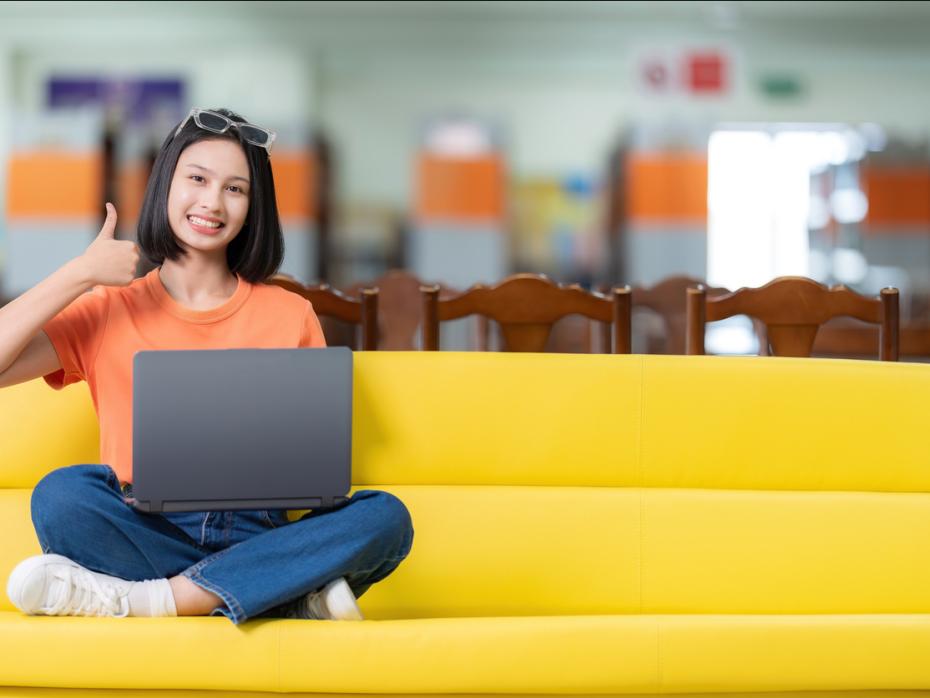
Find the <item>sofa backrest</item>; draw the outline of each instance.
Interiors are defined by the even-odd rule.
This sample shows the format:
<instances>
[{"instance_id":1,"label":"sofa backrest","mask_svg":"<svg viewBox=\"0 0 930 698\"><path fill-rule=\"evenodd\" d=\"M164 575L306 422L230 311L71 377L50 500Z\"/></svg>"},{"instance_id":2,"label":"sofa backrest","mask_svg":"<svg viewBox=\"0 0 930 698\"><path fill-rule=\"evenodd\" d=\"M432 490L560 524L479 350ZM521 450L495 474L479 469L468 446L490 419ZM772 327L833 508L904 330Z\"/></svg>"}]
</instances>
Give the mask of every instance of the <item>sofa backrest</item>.
<instances>
[{"instance_id":1,"label":"sofa backrest","mask_svg":"<svg viewBox=\"0 0 930 698\"><path fill-rule=\"evenodd\" d=\"M930 389L930 368L922 365L857 361L740 357L628 356L483 353L373 353L357 355L356 365L354 479L358 483L694 488L756 490L930 492L930 460L914 439L926 428L925 401Z\"/></svg>"},{"instance_id":2,"label":"sofa backrest","mask_svg":"<svg viewBox=\"0 0 930 698\"><path fill-rule=\"evenodd\" d=\"M32 488L47 472L66 465L99 462L99 427L86 383L77 384L57 392L39 379L0 390L0 489Z\"/></svg>"},{"instance_id":3,"label":"sofa backrest","mask_svg":"<svg viewBox=\"0 0 930 698\"><path fill-rule=\"evenodd\" d=\"M808 359L387 352L356 354L354 426L354 481L357 488L382 488L398 494L410 508L416 531L413 552L394 574L362 597L363 610L371 618L486 615L641 613L930 613L930 467L923 443L923 397L930 387L930 366ZM57 393L36 382L0 391L4 459L0 473L0 526L14 534L0 539L0 575L35 543L28 517L28 490L46 470L77 462L93 462L97 430L83 385Z\"/></svg>"}]
</instances>

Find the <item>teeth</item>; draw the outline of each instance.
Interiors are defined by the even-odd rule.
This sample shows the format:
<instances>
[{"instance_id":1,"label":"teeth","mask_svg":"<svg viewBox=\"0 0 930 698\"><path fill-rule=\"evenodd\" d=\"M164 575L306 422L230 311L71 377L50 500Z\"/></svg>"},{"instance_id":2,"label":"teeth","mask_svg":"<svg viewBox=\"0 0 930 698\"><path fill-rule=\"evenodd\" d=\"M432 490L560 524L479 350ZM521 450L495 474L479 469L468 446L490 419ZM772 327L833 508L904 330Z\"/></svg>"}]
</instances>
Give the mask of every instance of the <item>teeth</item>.
<instances>
[{"instance_id":1,"label":"teeth","mask_svg":"<svg viewBox=\"0 0 930 698\"><path fill-rule=\"evenodd\" d=\"M200 226L216 228L220 227L221 223L214 221L208 221L204 219L200 218L196 216L189 216L189 220L193 223Z\"/></svg>"}]
</instances>

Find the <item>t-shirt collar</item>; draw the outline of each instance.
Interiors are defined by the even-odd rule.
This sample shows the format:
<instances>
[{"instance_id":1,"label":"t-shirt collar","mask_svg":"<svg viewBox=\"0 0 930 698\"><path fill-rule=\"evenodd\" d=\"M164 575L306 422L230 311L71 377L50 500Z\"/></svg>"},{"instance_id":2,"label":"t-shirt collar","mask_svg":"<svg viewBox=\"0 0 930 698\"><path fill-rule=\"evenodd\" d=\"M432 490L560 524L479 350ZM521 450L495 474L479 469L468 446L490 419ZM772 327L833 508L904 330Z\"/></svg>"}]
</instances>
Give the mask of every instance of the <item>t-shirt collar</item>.
<instances>
[{"instance_id":1,"label":"t-shirt collar","mask_svg":"<svg viewBox=\"0 0 930 698\"><path fill-rule=\"evenodd\" d=\"M203 324L213 323L224 319L230 316L240 309L250 295L252 285L237 275L238 284L235 292L228 300L219 306L208 310L196 310L188 308L172 298L164 286L159 275L159 268L157 267L145 275L146 286L160 307L172 315L188 322Z\"/></svg>"}]
</instances>

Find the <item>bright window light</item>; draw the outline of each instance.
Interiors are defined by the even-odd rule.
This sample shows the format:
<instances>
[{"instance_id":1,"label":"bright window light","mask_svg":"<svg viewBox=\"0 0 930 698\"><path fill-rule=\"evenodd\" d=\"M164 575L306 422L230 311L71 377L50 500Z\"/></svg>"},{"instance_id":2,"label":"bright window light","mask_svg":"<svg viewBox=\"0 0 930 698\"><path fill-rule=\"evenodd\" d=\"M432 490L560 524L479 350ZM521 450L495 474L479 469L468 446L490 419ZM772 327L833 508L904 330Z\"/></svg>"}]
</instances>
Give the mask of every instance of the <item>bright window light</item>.
<instances>
[{"instance_id":1,"label":"bright window light","mask_svg":"<svg viewBox=\"0 0 930 698\"><path fill-rule=\"evenodd\" d=\"M835 142L820 141L821 134L805 132L784 132L774 136L762 131L718 131L711 135L709 146L708 219L708 284L732 289L762 286L776 276L809 274L809 246L808 227L810 196L810 173L813 163L834 155Z\"/></svg>"},{"instance_id":2,"label":"bright window light","mask_svg":"<svg viewBox=\"0 0 930 698\"><path fill-rule=\"evenodd\" d=\"M773 245L771 223L773 216L773 201L769 195L772 185L772 139L767 133L750 131L718 131L711 135L709 143L708 198L708 255L707 282L713 286L724 286L732 289L756 285L760 280L768 278L770 251Z\"/></svg>"},{"instance_id":3,"label":"bright window light","mask_svg":"<svg viewBox=\"0 0 930 698\"><path fill-rule=\"evenodd\" d=\"M865 151L865 138L849 129L806 130L793 127L759 129L720 130L712 133L709 144L707 281L709 285L730 288L759 287L780 276L811 276L812 267L822 267L821 260L811 259L809 227L813 223L824 225L829 214L849 221L860 220L865 214L865 196L836 195L830 202L817 201L811 209L811 173L831 165L836 166L859 159ZM755 341L749 323L734 322L718 329L709 324L706 343L709 350L719 353L743 353ZM849 279L863 274L858 260L843 259Z\"/></svg>"}]
</instances>

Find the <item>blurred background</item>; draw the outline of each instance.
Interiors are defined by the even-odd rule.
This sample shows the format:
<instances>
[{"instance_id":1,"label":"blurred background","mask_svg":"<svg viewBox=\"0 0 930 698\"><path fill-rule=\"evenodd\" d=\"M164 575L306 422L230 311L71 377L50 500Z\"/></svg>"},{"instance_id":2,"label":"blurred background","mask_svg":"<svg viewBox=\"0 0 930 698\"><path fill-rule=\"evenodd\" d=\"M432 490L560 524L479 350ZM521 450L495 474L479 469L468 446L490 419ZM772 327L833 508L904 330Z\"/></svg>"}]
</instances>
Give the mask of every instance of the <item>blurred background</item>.
<instances>
[{"instance_id":1,"label":"blurred background","mask_svg":"<svg viewBox=\"0 0 930 698\"><path fill-rule=\"evenodd\" d=\"M12 299L83 250L99 229L106 199L118 206L121 238L133 238L147 174L160 143L191 107L227 107L280 134L272 158L287 248L283 271L306 283L325 281L340 289L371 281L390 269L406 269L420 279L459 289L526 271L593 288L620 283L649 285L681 273L727 289L762 285L778 275L800 275L873 295L888 284L901 290L902 326L930 324L930 3L918 2L495 2L41 2L0 2L0 296Z\"/></svg>"}]
</instances>

